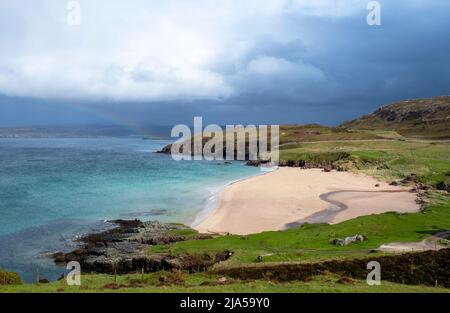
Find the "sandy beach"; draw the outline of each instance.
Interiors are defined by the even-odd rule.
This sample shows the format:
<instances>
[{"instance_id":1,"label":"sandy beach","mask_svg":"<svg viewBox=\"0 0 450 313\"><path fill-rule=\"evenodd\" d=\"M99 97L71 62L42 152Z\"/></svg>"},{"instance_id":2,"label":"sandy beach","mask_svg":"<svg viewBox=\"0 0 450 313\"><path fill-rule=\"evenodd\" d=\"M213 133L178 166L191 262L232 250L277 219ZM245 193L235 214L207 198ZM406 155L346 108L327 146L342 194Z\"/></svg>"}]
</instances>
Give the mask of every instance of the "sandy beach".
<instances>
[{"instance_id":1,"label":"sandy beach","mask_svg":"<svg viewBox=\"0 0 450 313\"><path fill-rule=\"evenodd\" d=\"M226 187L220 198L218 207L204 220L193 228L201 232L243 234L247 234L273 230L281 230L299 225L305 222L318 223L316 222L337 223L360 216L394 211L403 213L419 211L419 206L415 201L416 197L414 193L409 192L409 188L390 185L365 175L360 175L348 172L324 172L318 169L280 168L272 172L237 182Z\"/></svg>"}]
</instances>

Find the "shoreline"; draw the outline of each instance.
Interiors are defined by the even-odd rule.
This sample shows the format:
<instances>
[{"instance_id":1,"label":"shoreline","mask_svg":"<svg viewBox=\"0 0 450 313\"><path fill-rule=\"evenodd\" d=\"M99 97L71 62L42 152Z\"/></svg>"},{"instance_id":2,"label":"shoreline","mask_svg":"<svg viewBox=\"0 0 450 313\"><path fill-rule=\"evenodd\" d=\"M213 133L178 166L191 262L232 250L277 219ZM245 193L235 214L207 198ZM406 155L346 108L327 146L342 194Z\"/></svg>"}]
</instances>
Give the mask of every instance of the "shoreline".
<instances>
[{"instance_id":1,"label":"shoreline","mask_svg":"<svg viewBox=\"0 0 450 313\"><path fill-rule=\"evenodd\" d=\"M401 186L392 186L367 175L347 172L324 172L320 169L304 169L283 167L266 173L241 180L225 186L220 194L216 208L203 221L191 226L198 231L205 233L229 233L242 235L267 231L274 231L297 227L306 222L313 223L325 223L334 224L361 216L388 212L413 213L419 211L420 207L416 202L416 194L411 192L409 187Z\"/></svg>"},{"instance_id":2,"label":"shoreline","mask_svg":"<svg viewBox=\"0 0 450 313\"><path fill-rule=\"evenodd\" d=\"M277 167L272 167L267 170L260 170L260 172L256 174L229 181L224 185L220 187L215 191L211 195L208 199L204 208L200 209L196 214L194 220L188 224L191 228L195 229L199 225L205 221L210 216L211 216L218 207L220 202L220 198L223 193L228 187L246 180L249 179L265 175L277 170Z\"/></svg>"}]
</instances>

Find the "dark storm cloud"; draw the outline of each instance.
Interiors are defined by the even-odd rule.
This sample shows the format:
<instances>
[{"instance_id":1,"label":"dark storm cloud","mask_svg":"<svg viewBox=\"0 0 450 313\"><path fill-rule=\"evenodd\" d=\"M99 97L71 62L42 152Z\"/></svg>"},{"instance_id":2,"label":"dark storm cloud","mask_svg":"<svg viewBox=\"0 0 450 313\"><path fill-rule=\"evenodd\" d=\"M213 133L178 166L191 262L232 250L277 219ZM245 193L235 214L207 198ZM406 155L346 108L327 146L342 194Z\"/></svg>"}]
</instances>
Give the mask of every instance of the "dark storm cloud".
<instances>
[{"instance_id":1,"label":"dark storm cloud","mask_svg":"<svg viewBox=\"0 0 450 313\"><path fill-rule=\"evenodd\" d=\"M60 82L53 81L63 59L53 58L55 48L47 50L46 67L42 67L43 78L34 83L28 81L34 72L27 71L34 60L43 60L35 56L35 47L28 47L22 42L17 43L23 50L23 57L7 64L0 62L0 91L8 96L0 97L0 124L20 123L20 116L26 116L23 121L31 122L41 106L29 104L49 101L69 105L57 110L60 120L84 120L105 122L105 116L120 116L134 123L157 124L190 123L193 115L202 115L208 123L294 123L317 122L335 124L368 112L383 104L402 99L450 94L450 1L382 1L382 26L367 26L366 19L365 1L347 1L338 11L322 2L312 6L303 1L293 1L294 5L268 1L259 10L253 10L251 0L243 10L239 5L211 9L211 16L224 19L213 23L197 9L191 25L183 29L183 22L168 25L164 23L164 14L180 16L176 5L153 18L162 23L153 23L166 38L155 32L148 35L155 41L148 41L144 44L128 43L133 53L124 59L120 49L105 43L115 53L107 54L93 43L89 49L80 49L93 59L80 55L73 59L75 65L86 66L86 80L80 80L78 69L70 69ZM146 34L136 30L143 25L126 28L137 40ZM50 123L53 119L52 109L46 109ZM12 37L0 34L1 40L9 42ZM40 113L39 123L46 123L45 114ZM180 44L185 38L190 40L186 45ZM80 101L81 112L74 109ZM55 71L55 75L46 75L50 71ZM106 55L103 59L99 51Z\"/></svg>"}]
</instances>

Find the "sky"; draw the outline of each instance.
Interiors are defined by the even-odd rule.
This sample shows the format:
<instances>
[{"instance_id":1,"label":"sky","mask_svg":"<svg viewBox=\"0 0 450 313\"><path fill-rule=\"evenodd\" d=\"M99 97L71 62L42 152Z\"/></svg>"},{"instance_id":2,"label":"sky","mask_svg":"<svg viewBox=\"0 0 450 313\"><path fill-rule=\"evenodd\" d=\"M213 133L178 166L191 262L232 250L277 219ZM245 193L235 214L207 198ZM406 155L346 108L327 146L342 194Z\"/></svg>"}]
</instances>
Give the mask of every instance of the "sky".
<instances>
[{"instance_id":1,"label":"sky","mask_svg":"<svg viewBox=\"0 0 450 313\"><path fill-rule=\"evenodd\" d=\"M404 99L429 97L450 94L450 0L380 0L381 25L367 25L368 0L244 0L210 1L203 0L157 1L81 0L77 1L51 0L30 1L22 0L0 0L0 126L104 124L143 125L193 124L193 116L202 116L205 123L230 124L277 124L318 122L327 125L334 125L370 112L382 105Z\"/></svg>"}]
</instances>

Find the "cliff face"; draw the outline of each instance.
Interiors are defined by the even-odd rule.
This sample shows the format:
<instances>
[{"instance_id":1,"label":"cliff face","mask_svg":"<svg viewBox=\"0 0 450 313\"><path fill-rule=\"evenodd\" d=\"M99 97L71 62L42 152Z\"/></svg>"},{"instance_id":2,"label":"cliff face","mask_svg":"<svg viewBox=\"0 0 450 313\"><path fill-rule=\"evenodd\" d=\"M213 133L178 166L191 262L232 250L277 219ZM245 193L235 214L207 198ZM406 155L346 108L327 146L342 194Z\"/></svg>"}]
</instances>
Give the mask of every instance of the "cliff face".
<instances>
[{"instance_id":1,"label":"cliff face","mask_svg":"<svg viewBox=\"0 0 450 313\"><path fill-rule=\"evenodd\" d=\"M382 107L371 114L362 117L342 124L341 127L351 130L391 130L396 131L402 135L408 137L413 137L443 139L450 138L450 96L443 96L427 99L405 100Z\"/></svg>"}]
</instances>

